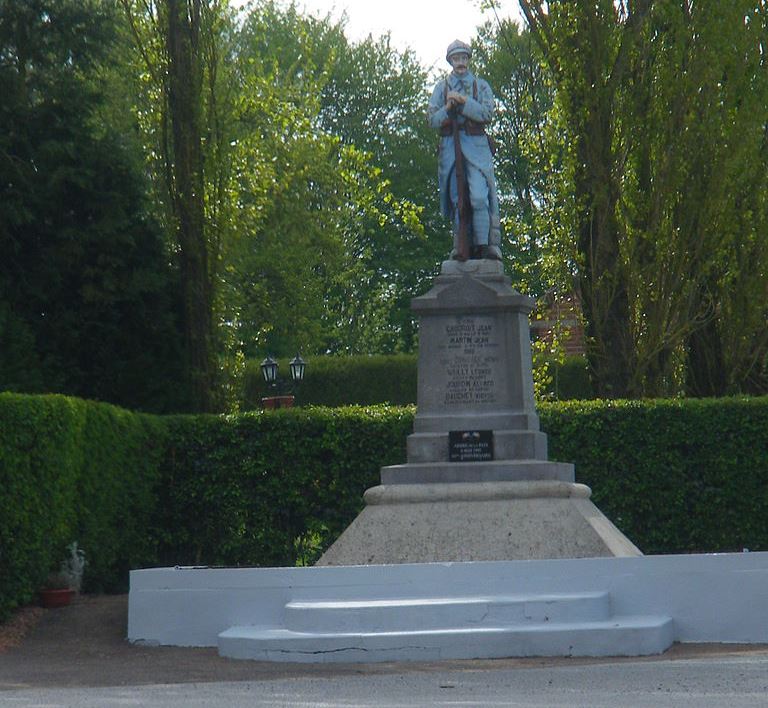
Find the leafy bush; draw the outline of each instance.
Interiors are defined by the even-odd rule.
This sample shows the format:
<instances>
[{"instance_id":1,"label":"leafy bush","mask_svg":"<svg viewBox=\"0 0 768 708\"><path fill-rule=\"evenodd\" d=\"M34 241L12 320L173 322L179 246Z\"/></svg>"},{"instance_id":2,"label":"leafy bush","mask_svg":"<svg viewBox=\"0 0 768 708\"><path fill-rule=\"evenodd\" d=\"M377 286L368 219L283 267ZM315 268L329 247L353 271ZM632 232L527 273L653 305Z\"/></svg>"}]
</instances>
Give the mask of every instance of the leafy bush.
<instances>
[{"instance_id":1,"label":"leafy bush","mask_svg":"<svg viewBox=\"0 0 768 708\"><path fill-rule=\"evenodd\" d=\"M350 405L373 405L383 403L394 405L415 405L417 398L417 354L394 355L331 357L313 357L308 360L305 379L297 393L297 405L343 406ZM544 395L555 400L590 399L594 398L585 358L581 356L569 356L561 363L548 361L548 374L551 379L544 391ZM264 382L260 369L260 361L250 360L246 366L243 410L252 410L261 408L261 398L271 393ZM290 379L289 358L278 362L282 379Z\"/></svg>"},{"instance_id":2,"label":"leafy bush","mask_svg":"<svg viewBox=\"0 0 768 708\"><path fill-rule=\"evenodd\" d=\"M297 405L341 406L352 405L373 405L383 403L394 405L408 405L416 403L416 354L411 354L390 355L334 357L313 357L308 359L305 378L297 394ZM247 363L245 382L245 398L243 408L249 410L261 408L261 396L270 395L262 376L258 361L252 360ZM278 361L281 377L290 379L289 359Z\"/></svg>"},{"instance_id":3,"label":"leafy bush","mask_svg":"<svg viewBox=\"0 0 768 708\"><path fill-rule=\"evenodd\" d=\"M291 565L311 562L345 529L362 507L362 492L378 483L380 466L404 461L406 436L412 431L413 409L370 407L292 409L227 417L202 416L172 418L165 474L166 483L160 507L168 511L161 524L165 530L163 557L168 563L203 564Z\"/></svg>"},{"instance_id":4,"label":"leafy bush","mask_svg":"<svg viewBox=\"0 0 768 708\"><path fill-rule=\"evenodd\" d=\"M361 510L363 490L378 483L380 467L405 461L405 439L412 430L414 407L299 408L234 416L154 416L131 413L108 405L59 396L0 395L0 616L29 599L65 556L65 545L76 539L87 555L85 589L115 589L125 585L128 568L155 565L196 564L223 565L289 565L313 562ZM710 400L557 402L540 405L542 428L548 433L551 459L576 462L577 480L592 486L594 502L647 554L707 551L768 550L768 398Z\"/></svg>"},{"instance_id":5,"label":"leafy bush","mask_svg":"<svg viewBox=\"0 0 768 708\"><path fill-rule=\"evenodd\" d=\"M577 479L593 488L593 502L647 554L729 551L768 549L768 414L768 397L719 399L567 402L541 404L540 409L542 428L549 433L550 458L575 462Z\"/></svg>"},{"instance_id":6,"label":"leafy bush","mask_svg":"<svg viewBox=\"0 0 768 708\"><path fill-rule=\"evenodd\" d=\"M30 396L0 393L0 618L19 604L29 602L50 571L58 569L67 544L75 540L87 553L86 589L113 589L125 585L127 568L154 560L150 522L154 512L160 455L164 447L161 421L106 405L62 396Z\"/></svg>"},{"instance_id":7,"label":"leafy bush","mask_svg":"<svg viewBox=\"0 0 768 708\"><path fill-rule=\"evenodd\" d=\"M166 476L175 483L162 507L174 510L175 516L161 522L169 535L166 562L275 565L313 561L338 535L362 507L362 491L379 482L379 467L405 461L404 440L412 429L414 408L376 408L298 409L225 418L175 418L170 433L171 446ZM577 480L592 486L594 502L646 553L664 553L768 549L768 448L768 398L664 401L605 401L544 403L540 407L542 427L549 435L551 458L576 463Z\"/></svg>"},{"instance_id":8,"label":"leafy bush","mask_svg":"<svg viewBox=\"0 0 768 708\"><path fill-rule=\"evenodd\" d=\"M562 363L554 361L549 363L549 375L551 379L545 391L546 397L555 400L589 400L595 398L588 371L586 358L578 355L567 356Z\"/></svg>"}]
</instances>

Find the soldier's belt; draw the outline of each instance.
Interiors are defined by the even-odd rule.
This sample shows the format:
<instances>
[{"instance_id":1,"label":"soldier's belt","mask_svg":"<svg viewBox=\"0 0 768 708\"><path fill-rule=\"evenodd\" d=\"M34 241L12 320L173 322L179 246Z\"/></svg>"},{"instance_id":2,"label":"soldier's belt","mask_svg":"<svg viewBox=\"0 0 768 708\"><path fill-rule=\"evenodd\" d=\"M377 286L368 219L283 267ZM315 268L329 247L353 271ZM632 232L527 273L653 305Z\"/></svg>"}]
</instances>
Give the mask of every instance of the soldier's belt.
<instances>
[{"instance_id":1,"label":"soldier's belt","mask_svg":"<svg viewBox=\"0 0 768 708\"><path fill-rule=\"evenodd\" d=\"M467 122L458 126L459 130L465 132L469 135L486 135L484 125L473 122ZM440 135L445 137L452 135L452 128L450 122L446 125L441 126L440 131Z\"/></svg>"}]
</instances>

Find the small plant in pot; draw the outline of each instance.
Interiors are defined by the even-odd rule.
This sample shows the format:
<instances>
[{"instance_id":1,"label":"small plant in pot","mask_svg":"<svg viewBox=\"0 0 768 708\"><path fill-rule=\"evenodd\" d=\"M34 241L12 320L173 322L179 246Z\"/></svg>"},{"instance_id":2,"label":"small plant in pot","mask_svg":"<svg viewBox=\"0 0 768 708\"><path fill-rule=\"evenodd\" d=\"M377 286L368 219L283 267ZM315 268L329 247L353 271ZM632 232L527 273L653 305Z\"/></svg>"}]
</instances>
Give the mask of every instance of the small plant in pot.
<instances>
[{"instance_id":1,"label":"small plant in pot","mask_svg":"<svg viewBox=\"0 0 768 708\"><path fill-rule=\"evenodd\" d=\"M52 608L61 607L70 604L75 592L70 586L70 580L66 573L59 572L50 573L40 593L41 604L47 608Z\"/></svg>"},{"instance_id":2,"label":"small plant in pot","mask_svg":"<svg viewBox=\"0 0 768 708\"><path fill-rule=\"evenodd\" d=\"M73 596L80 591L84 569L86 564L84 551L77 546L77 541L67 545L68 556L61 562L59 571L50 574L40 594L43 607L59 607L67 605L71 602Z\"/></svg>"}]
</instances>

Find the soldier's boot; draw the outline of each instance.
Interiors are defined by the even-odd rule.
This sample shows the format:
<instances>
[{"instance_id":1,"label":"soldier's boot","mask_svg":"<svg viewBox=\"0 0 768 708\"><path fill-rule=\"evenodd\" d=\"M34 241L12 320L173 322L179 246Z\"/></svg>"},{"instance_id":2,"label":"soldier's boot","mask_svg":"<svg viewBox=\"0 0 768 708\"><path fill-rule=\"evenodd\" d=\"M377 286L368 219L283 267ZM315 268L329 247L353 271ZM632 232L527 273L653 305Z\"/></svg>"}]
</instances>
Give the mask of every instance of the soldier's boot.
<instances>
[{"instance_id":1,"label":"soldier's boot","mask_svg":"<svg viewBox=\"0 0 768 708\"><path fill-rule=\"evenodd\" d=\"M492 260L496 260L501 261L502 257L501 252L498 246L492 245L485 245L481 247L481 251L480 258Z\"/></svg>"}]
</instances>

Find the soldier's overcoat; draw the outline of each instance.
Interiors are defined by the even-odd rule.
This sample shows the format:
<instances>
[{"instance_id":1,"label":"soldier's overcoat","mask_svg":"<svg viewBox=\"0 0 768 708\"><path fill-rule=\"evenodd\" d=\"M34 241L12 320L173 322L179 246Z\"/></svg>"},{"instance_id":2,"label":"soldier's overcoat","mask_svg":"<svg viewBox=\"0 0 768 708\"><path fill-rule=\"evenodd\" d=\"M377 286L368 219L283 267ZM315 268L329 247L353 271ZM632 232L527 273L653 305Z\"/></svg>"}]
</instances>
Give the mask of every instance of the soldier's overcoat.
<instances>
[{"instance_id":1,"label":"soldier's overcoat","mask_svg":"<svg viewBox=\"0 0 768 708\"><path fill-rule=\"evenodd\" d=\"M468 119L484 125L491 121L494 109L494 98L490 86L485 80L475 77L470 71L461 76L453 72L435 85L429 104L428 113L430 124L436 130L447 124L451 117L445 107L447 91L461 92L467 99L457 117L460 126ZM489 141L487 135L470 135L463 131L459 131L461 150L466 163L480 171L488 186L488 209L490 224L489 245L500 246L500 224L498 198ZM451 219L455 218L454 209L451 198L450 182L453 178L455 169L455 149L452 135L440 137L438 167L438 179L442 214ZM476 81L476 99L474 86Z\"/></svg>"}]
</instances>

